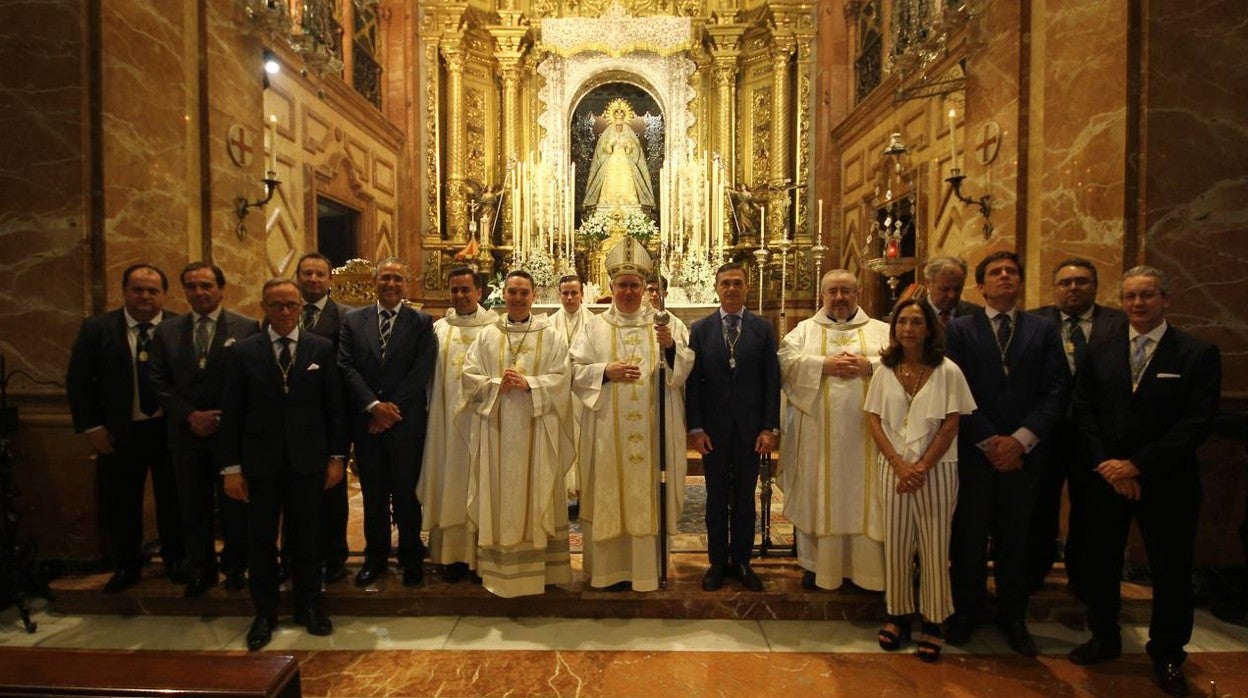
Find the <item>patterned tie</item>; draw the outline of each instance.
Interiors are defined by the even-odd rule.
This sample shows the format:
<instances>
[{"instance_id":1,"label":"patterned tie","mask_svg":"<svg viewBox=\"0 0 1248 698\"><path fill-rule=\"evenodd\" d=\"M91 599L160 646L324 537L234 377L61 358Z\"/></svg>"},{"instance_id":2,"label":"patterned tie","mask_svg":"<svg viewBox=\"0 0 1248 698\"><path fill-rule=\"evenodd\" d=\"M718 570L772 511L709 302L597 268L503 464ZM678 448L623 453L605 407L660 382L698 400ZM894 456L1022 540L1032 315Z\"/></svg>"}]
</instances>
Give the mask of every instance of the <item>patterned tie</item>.
<instances>
[{"instance_id":1,"label":"patterned tie","mask_svg":"<svg viewBox=\"0 0 1248 698\"><path fill-rule=\"evenodd\" d=\"M1068 332L1071 345L1073 350L1072 352L1076 369L1082 364L1087 342L1081 322L1080 318L1072 315L1068 320Z\"/></svg>"},{"instance_id":2,"label":"patterned tie","mask_svg":"<svg viewBox=\"0 0 1248 698\"><path fill-rule=\"evenodd\" d=\"M151 337L150 333L154 326L149 322L144 322L137 325L136 356L136 374L138 389L140 411L145 415L152 416L159 408L158 400L150 379L150 353Z\"/></svg>"},{"instance_id":3,"label":"patterned tie","mask_svg":"<svg viewBox=\"0 0 1248 698\"><path fill-rule=\"evenodd\" d=\"M1147 349L1150 339L1145 335L1138 335L1133 341L1133 347L1130 360L1133 386L1138 385L1147 364Z\"/></svg>"},{"instance_id":4,"label":"patterned tie","mask_svg":"<svg viewBox=\"0 0 1248 698\"><path fill-rule=\"evenodd\" d=\"M388 342L391 336L393 327L393 318L396 311L389 309L383 309L380 314L379 329L379 338L382 358L384 359Z\"/></svg>"},{"instance_id":5,"label":"patterned tie","mask_svg":"<svg viewBox=\"0 0 1248 698\"><path fill-rule=\"evenodd\" d=\"M294 341L289 337L281 337L277 340L281 345L280 351L277 360L279 366L284 376L288 373L291 367L293 359L291 351L291 345Z\"/></svg>"},{"instance_id":6,"label":"patterned tie","mask_svg":"<svg viewBox=\"0 0 1248 698\"><path fill-rule=\"evenodd\" d=\"M726 341L729 347L734 347L739 337L740 329L739 325L740 319L736 314L729 314L724 318L727 324L726 331Z\"/></svg>"},{"instance_id":7,"label":"patterned tie","mask_svg":"<svg viewBox=\"0 0 1248 698\"><path fill-rule=\"evenodd\" d=\"M1002 313L997 316L998 322L996 335L999 346L1002 352L1005 352L1009 345L1012 334L1012 322L1010 316L1006 313Z\"/></svg>"},{"instance_id":8,"label":"patterned tie","mask_svg":"<svg viewBox=\"0 0 1248 698\"><path fill-rule=\"evenodd\" d=\"M195 350L196 354L200 359L201 369L208 353L211 341L209 333L209 328L210 319L206 316L201 316L198 320L196 325L194 337Z\"/></svg>"},{"instance_id":9,"label":"patterned tie","mask_svg":"<svg viewBox=\"0 0 1248 698\"><path fill-rule=\"evenodd\" d=\"M950 312L946 310L941 310L939 313L939 321L942 327L946 327L950 318Z\"/></svg>"},{"instance_id":10,"label":"patterned tie","mask_svg":"<svg viewBox=\"0 0 1248 698\"><path fill-rule=\"evenodd\" d=\"M306 303L300 327L301 330L309 330L316 325L318 314L318 309L315 303Z\"/></svg>"}]
</instances>

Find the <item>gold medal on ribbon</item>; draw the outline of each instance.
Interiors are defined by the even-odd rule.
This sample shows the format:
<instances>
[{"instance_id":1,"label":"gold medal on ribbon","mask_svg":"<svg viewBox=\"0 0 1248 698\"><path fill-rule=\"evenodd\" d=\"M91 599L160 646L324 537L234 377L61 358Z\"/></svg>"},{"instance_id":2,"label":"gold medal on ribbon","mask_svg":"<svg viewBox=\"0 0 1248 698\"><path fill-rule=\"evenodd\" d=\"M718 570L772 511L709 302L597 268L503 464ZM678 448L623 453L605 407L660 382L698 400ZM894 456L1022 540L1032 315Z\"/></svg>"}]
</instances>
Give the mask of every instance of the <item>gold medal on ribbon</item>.
<instances>
[{"instance_id":1,"label":"gold medal on ribbon","mask_svg":"<svg viewBox=\"0 0 1248 698\"><path fill-rule=\"evenodd\" d=\"M200 357L198 361L198 366L199 370L205 370L207 361L206 357Z\"/></svg>"},{"instance_id":2,"label":"gold medal on ribbon","mask_svg":"<svg viewBox=\"0 0 1248 698\"><path fill-rule=\"evenodd\" d=\"M136 359L140 362L146 363L149 359L148 351L139 351Z\"/></svg>"}]
</instances>

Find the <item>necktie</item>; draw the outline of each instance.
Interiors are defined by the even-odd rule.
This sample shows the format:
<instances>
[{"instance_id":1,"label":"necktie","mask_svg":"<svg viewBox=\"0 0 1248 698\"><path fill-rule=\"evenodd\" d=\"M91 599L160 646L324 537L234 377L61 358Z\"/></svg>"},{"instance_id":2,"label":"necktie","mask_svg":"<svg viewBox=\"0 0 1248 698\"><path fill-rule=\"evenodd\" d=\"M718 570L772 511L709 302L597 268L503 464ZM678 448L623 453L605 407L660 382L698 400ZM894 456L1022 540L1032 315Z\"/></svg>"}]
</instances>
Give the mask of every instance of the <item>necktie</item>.
<instances>
[{"instance_id":1,"label":"necktie","mask_svg":"<svg viewBox=\"0 0 1248 698\"><path fill-rule=\"evenodd\" d=\"M277 340L281 345L280 351L277 358L279 367L282 371L284 379L290 369L293 359L290 348L293 341L290 337L282 337Z\"/></svg>"},{"instance_id":2,"label":"necktie","mask_svg":"<svg viewBox=\"0 0 1248 698\"><path fill-rule=\"evenodd\" d=\"M195 351L200 360L200 369L204 367L206 357L210 346L209 325L210 319L206 316L201 316L197 322L194 337Z\"/></svg>"},{"instance_id":3,"label":"necktie","mask_svg":"<svg viewBox=\"0 0 1248 698\"><path fill-rule=\"evenodd\" d=\"M1147 362L1147 350L1149 339L1146 335L1138 335L1133 341L1133 347L1130 360L1133 385L1138 385Z\"/></svg>"},{"instance_id":4,"label":"necktie","mask_svg":"<svg viewBox=\"0 0 1248 698\"><path fill-rule=\"evenodd\" d=\"M736 314L725 315L725 321L726 325L724 331L726 345L729 355L729 365L730 369L735 369L737 364L735 353L735 347L739 338L740 332L739 323L740 319Z\"/></svg>"},{"instance_id":5,"label":"necktie","mask_svg":"<svg viewBox=\"0 0 1248 698\"><path fill-rule=\"evenodd\" d=\"M303 330L309 330L314 326L315 326L318 314L318 309L315 303L306 303L300 329Z\"/></svg>"},{"instance_id":6,"label":"necktie","mask_svg":"<svg viewBox=\"0 0 1248 698\"><path fill-rule=\"evenodd\" d=\"M939 321L942 327L946 327L950 317L949 311L943 310L939 312Z\"/></svg>"},{"instance_id":7,"label":"necktie","mask_svg":"<svg viewBox=\"0 0 1248 698\"><path fill-rule=\"evenodd\" d=\"M388 342L392 333L395 311L388 309L383 309L380 314L379 329L379 338L382 358L384 359Z\"/></svg>"},{"instance_id":8,"label":"necktie","mask_svg":"<svg viewBox=\"0 0 1248 698\"><path fill-rule=\"evenodd\" d=\"M1072 316L1068 320L1068 332L1074 360L1076 368L1081 365L1087 342L1082 326L1081 321L1079 317Z\"/></svg>"},{"instance_id":9,"label":"necktie","mask_svg":"<svg viewBox=\"0 0 1248 698\"><path fill-rule=\"evenodd\" d=\"M1002 313L998 315L998 321L996 337L1001 351L1004 353L1008 347L1012 334L1012 322L1010 316L1006 313Z\"/></svg>"},{"instance_id":10,"label":"necktie","mask_svg":"<svg viewBox=\"0 0 1248 698\"><path fill-rule=\"evenodd\" d=\"M136 343L136 373L140 410L144 415L151 416L160 408L155 391L150 379L150 332L154 326L149 322L142 322L137 327L138 332Z\"/></svg>"}]
</instances>

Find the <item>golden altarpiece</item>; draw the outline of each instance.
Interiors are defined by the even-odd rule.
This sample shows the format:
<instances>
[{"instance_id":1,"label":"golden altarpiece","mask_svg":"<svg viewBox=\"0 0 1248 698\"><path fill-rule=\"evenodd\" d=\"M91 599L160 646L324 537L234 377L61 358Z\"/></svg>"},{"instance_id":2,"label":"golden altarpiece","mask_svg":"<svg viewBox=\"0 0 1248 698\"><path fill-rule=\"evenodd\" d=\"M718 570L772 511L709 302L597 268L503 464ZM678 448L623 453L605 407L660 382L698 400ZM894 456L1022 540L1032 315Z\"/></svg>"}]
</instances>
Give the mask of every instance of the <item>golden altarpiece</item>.
<instances>
[{"instance_id":1,"label":"golden altarpiece","mask_svg":"<svg viewBox=\"0 0 1248 698\"><path fill-rule=\"evenodd\" d=\"M806 187L811 169L813 2L796 0L744 3L734 0L565 0L502 0L498 2L422 2L419 32L423 93L418 96L424 126L418 138L423 294L441 296L447 266L468 261L489 273L523 266L543 285L574 268L593 283L606 286L597 260L622 235L639 236L662 261L676 288L690 285L689 300L713 300L707 277L722 260L737 259L753 269L759 248L782 247L789 265L789 288L811 297L813 196Z\"/></svg>"}]
</instances>

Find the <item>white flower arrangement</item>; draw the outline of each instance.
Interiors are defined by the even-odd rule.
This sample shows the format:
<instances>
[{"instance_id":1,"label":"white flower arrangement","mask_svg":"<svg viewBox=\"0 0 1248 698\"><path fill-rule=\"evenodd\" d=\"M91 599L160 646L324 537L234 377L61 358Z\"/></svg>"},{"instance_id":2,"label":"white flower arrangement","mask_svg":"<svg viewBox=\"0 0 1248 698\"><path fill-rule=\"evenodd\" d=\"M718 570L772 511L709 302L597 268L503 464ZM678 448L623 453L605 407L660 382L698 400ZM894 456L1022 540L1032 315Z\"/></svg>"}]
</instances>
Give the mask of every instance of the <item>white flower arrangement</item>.
<instances>
[{"instance_id":1,"label":"white flower arrangement","mask_svg":"<svg viewBox=\"0 0 1248 698\"><path fill-rule=\"evenodd\" d=\"M714 290L716 271L719 265L711 256L704 254L691 254L682 260L676 279L676 284L683 287L688 297L689 302L698 304L714 302L716 298Z\"/></svg>"},{"instance_id":2,"label":"white flower arrangement","mask_svg":"<svg viewBox=\"0 0 1248 698\"><path fill-rule=\"evenodd\" d=\"M553 287L558 278L554 260L546 250L538 249L527 257L520 268L528 272L532 277L535 288Z\"/></svg>"},{"instance_id":3,"label":"white flower arrangement","mask_svg":"<svg viewBox=\"0 0 1248 698\"><path fill-rule=\"evenodd\" d=\"M659 228L650 217L638 209L624 209L606 208L596 210L590 218L582 222L578 235L587 245L593 246L610 236L611 230L616 223L613 219L618 215L622 218L619 222L626 236L636 239L644 245L659 235Z\"/></svg>"}]
</instances>

